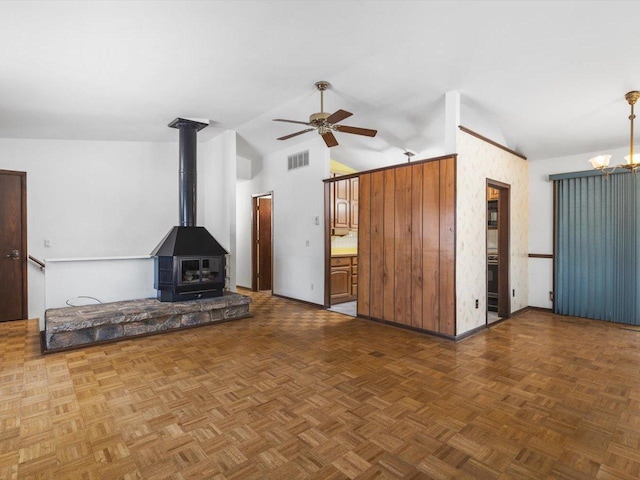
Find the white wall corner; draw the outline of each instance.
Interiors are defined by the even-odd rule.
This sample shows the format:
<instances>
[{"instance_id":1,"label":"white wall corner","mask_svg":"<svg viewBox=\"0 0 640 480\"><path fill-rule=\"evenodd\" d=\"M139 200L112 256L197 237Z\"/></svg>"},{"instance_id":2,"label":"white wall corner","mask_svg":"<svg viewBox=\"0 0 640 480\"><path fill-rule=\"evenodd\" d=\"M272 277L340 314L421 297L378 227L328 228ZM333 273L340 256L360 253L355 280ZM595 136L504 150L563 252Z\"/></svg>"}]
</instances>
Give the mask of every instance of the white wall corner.
<instances>
[{"instance_id":1,"label":"white wall corner","mask_svg":"<svg viewBox=\"0 0 640 480\"><path fill-rule=\"evenodd\" d=\"M461 99L460 92L456 90L446 92L445 97L445 154L451 154L456 153L457 132L461 119Z\"/></svg>"}]
</instances>

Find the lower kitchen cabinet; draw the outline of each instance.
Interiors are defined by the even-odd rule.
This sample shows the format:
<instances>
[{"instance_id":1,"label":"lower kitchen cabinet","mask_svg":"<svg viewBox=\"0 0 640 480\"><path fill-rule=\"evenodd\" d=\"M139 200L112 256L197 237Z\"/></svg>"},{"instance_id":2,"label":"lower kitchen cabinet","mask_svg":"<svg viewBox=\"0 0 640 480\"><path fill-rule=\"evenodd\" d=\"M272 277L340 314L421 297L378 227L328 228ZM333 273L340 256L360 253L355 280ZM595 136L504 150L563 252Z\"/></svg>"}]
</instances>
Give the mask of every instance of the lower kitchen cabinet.
<instances>
[{"instance_id":1,"label":"lower kitchen cabinet","mask_svg":"<svg viewBox=\"0 0 640 480\"><path fill-rule=\"evenodd\" d=\"M357 256L340 256L331 258L331 276L330 280L331 290L331 303L335 304L355 300L357 297Z\"/></svg>"}]
</instances>

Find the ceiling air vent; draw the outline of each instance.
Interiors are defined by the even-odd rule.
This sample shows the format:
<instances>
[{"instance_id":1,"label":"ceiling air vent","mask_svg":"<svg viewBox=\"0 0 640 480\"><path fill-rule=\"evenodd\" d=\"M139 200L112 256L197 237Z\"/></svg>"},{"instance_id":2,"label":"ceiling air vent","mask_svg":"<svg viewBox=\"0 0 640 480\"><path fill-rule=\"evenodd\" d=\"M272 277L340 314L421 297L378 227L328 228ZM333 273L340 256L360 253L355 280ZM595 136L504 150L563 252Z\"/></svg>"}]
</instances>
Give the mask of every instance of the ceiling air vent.
<instances>
[{"instance_id":1,"label":"ceiling air vent","mask_svg":"<svg viewBox=\"0 0 640 480\"><path fill-rule=\"evenodd\" d=\"M288 170L294 169L309 165L309 151L307 150L305 151L296 153L288 156Z\"/></svg>"}]
</instances>

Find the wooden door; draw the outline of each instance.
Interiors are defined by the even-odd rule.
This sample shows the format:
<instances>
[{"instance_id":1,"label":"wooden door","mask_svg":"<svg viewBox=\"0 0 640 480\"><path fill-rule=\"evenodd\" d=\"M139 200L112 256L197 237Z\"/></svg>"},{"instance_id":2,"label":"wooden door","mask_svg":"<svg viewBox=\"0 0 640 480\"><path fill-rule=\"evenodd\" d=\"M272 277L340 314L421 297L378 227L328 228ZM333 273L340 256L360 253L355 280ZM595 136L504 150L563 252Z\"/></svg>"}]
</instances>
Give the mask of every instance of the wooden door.
<instances>
[{"instance_id":1,"label":"wooden door","mask_svg":"<svg viewBox=\"0 0 640 480\"><path fill-rule=\"evenodd\" d=\"M27 318L27 279L26 260L27 256L26 221L26 173L0 170L0 321L23 319Z\"/></svg>"},{"instance_id":2,"label":"wooden door","mask_svg":"<svg viewBox=\"0 0 640 480\"><path fill-rule=\"evenodd\" d=\"M272 233L271 229L272 221L272 206L270 197L258 197L258 290L272 290Z\"/></svg>"}]
</instances>

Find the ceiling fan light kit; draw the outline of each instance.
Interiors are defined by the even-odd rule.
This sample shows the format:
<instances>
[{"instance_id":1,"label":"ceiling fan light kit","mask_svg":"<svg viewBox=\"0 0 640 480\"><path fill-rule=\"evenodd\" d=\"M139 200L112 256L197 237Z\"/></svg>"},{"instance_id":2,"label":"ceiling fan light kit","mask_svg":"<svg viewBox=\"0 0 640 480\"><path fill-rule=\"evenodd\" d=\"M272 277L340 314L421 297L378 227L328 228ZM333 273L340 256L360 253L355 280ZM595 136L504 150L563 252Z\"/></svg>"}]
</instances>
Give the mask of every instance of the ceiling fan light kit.
<instances>
[{"instance_id":1,"label":"ceiling fan light kit","mask_svg":"<svg viewBox=\"0 0 640 480\"><path fill-rule=\"evenodd\" d=\"M630 91L625 96L625 98L629 104L631 109L631 112L629 116L630 124L630 154L624 157L626 161L626 163L619 164L609 168L609 163L612 155L602 155L591 158L589 161L594 168L599 170L607 176L612 173L618 168L623 168L629 170L634 174L640 167L640 154L634 154L634 119L636 118L634 112L634 105L640 97L640 91Z\"/></svg>"},{"instance_id":2,"label":"ceiling fan light kit","mask_svg":"<svg viewBox=\"0 0 640 480\"><path fill-rule=\"evenodd\" d=\"M274 121L306 125L312 127L279 138L276 140L285 140L315 130L320 134L328 147L338 146L338 142L332 132L338 132L373 137L377 134L376 130L340 125L336 124L353 115L352 113L344 110L338 110L332 114L324 111L324 91L328 89L330 85L327 81L319 81L314 84L316 88L320 93L320 112L311 114L308 122L283 119L274 119Z\"/></svg>"}]
</instances>

